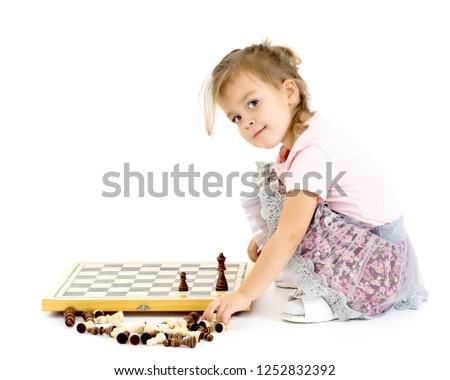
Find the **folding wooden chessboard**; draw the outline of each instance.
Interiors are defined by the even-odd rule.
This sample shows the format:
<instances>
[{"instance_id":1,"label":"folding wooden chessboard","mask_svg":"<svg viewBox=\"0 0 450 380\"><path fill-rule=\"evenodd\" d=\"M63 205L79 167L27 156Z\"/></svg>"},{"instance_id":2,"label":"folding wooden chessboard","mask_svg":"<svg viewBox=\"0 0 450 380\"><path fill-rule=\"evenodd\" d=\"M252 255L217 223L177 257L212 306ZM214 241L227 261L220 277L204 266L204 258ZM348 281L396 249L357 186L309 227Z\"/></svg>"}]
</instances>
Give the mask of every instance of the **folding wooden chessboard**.
<instances>
[{"instance_id":1,"label":"folding wooden chessboard","mask_svg":"<svg viewBox=\"0 0 450 380\"><path fill-rule=\"evenodd\" d=\"M153 262L91 263L74 263L52 290L42 301L42 311L62 311L67 307L72 306L77 310L98 309L113 311L181 311L204 310L213 299L226 292L214 290L217 277L217 262ZM228 285L228 292L237 289L250 270L252 264L244 262L227 262L225 274ZM189 289L186 293L178 290L181 272L185 272Z\"/></svg>"}]
</instances>

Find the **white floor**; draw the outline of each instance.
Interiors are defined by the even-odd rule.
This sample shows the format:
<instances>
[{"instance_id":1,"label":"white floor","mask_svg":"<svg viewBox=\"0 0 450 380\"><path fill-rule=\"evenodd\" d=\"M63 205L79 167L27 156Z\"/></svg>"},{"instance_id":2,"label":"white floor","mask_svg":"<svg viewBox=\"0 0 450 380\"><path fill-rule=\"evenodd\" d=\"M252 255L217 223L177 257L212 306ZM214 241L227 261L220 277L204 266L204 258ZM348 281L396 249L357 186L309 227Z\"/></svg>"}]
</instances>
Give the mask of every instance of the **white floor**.
<instances>
[{"instance_id":1,"label":"white floor","mask_svg":"<svg viewBox=\"0 0 450 380\"><path fill-rule=\"evenodd\" d=\"M21 374L44 376L49 379L58 378L72 379L93 378L115 378L114 367L151 368L155 365L161 368L170 366L185 367L241 367L246 369L248 376L257 377L259 364L262 372L267 370L266 365L278 365L280 370L289 365L334 365L335 379L428 378L446 373L448 330L445 320L436 318L437 303L428 301L418 311L392 311L384 317L368 321L334 322L304 325L282 322L278 312L290 290L271 286L259 300L254 303L251 311L242 313L233 317L231 329L220 334L215 333L213 342L201 341L194 350L186 347L175 348L139 346L121 345L106 336L81 335L73 328L66 328L61 313L43 312L36 322L28 321L25 327L18 329L14 343L19 343L23 354L13 359ZM130 323L142 320L160 322L169 317L181 318L184 314L126 314L125 321Z\"/></svg>"}]
</instances>

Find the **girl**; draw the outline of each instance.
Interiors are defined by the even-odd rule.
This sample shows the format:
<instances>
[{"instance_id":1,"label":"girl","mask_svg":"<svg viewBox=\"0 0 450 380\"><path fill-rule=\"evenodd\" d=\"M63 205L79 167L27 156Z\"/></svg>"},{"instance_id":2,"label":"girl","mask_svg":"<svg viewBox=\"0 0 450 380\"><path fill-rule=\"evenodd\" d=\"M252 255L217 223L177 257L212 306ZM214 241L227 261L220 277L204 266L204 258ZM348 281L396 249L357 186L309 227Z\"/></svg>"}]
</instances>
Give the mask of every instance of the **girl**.
<instances>
[{"instance_id":1,"label":"girl","mask_svg":"<svg viewBox=\"0 0 450 380\"><path fill-rule=\"evenodd\" d=\"M203 318L210 320L215 312L218 320L227 323L233 314L248 307L285 268L297 288L290 296L281 313L283 319L295 322L318 322L332 320L364 319L381 315L393 307L401 309L416 308L427 296L417 264L415 254L403 226L402 216L387 178L370 155L354 140L319 114L310 110L307 86L298 72L299 58L291 49L264 43L232 51L216 66L205 89L205 115L207 132L212 134L215 109L218 104L231 122L236 125L242 138L255 147L270 149L282 144L278 158L274 164L259 163L257 171L258 196L242 200L255 235L248 246L248 255L255 265L238 290L226 294L212 301L204 312Z\"/></svg>"}]
</instances>

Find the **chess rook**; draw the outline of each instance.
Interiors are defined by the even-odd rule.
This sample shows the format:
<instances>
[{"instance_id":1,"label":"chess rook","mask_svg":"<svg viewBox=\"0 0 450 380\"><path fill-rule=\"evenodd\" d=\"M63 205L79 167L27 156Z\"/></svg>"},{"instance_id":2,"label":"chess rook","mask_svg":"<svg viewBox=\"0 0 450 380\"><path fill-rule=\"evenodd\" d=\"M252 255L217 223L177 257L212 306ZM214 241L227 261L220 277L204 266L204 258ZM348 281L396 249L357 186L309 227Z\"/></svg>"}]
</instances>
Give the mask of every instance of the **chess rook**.
<instances>
[{"instance_id":1,"label":"chess rook","mask_svg":"<svg viewBox=\"0 0 450 380\"><path fill-rule=\"evenodd\" d=\"M216 290L219 291L227 291L228 289L228 284L225 275L225 269L226 271L225 263L226 257L221 252L217 258L218 264L217 273L218 271L218 276L216 284Z\"/></svg>"}]
</instances>

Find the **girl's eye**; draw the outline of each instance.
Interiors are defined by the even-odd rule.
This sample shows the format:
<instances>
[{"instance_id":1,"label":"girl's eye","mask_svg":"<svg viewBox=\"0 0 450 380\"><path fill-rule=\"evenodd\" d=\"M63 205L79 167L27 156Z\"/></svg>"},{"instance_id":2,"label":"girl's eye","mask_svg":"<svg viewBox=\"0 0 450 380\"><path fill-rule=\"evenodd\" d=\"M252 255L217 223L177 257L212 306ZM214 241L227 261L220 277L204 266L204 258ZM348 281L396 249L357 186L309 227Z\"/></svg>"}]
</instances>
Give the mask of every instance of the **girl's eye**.
<instances>
[{"instance_id":1,"label":"girl's eye","mask_svg":"<svg viewBox=\"0 0 450 380\"><path fill-rule=\"evenodd\" d=\"M233 117L232 120L233 123L239 123L241 120L241 116L237 115Z\"/></svg>"},{"instance_id":2,"label":"girl's eye","mask_svg":"<svg viewBox=\"0 0 450 380\"><path fill-rule=\"evenodd\" d=\"M258 104L259 101L257 100L253 100L248 103L248 108L251 109L255 108Z\"/></svg>"}]
</instances>

